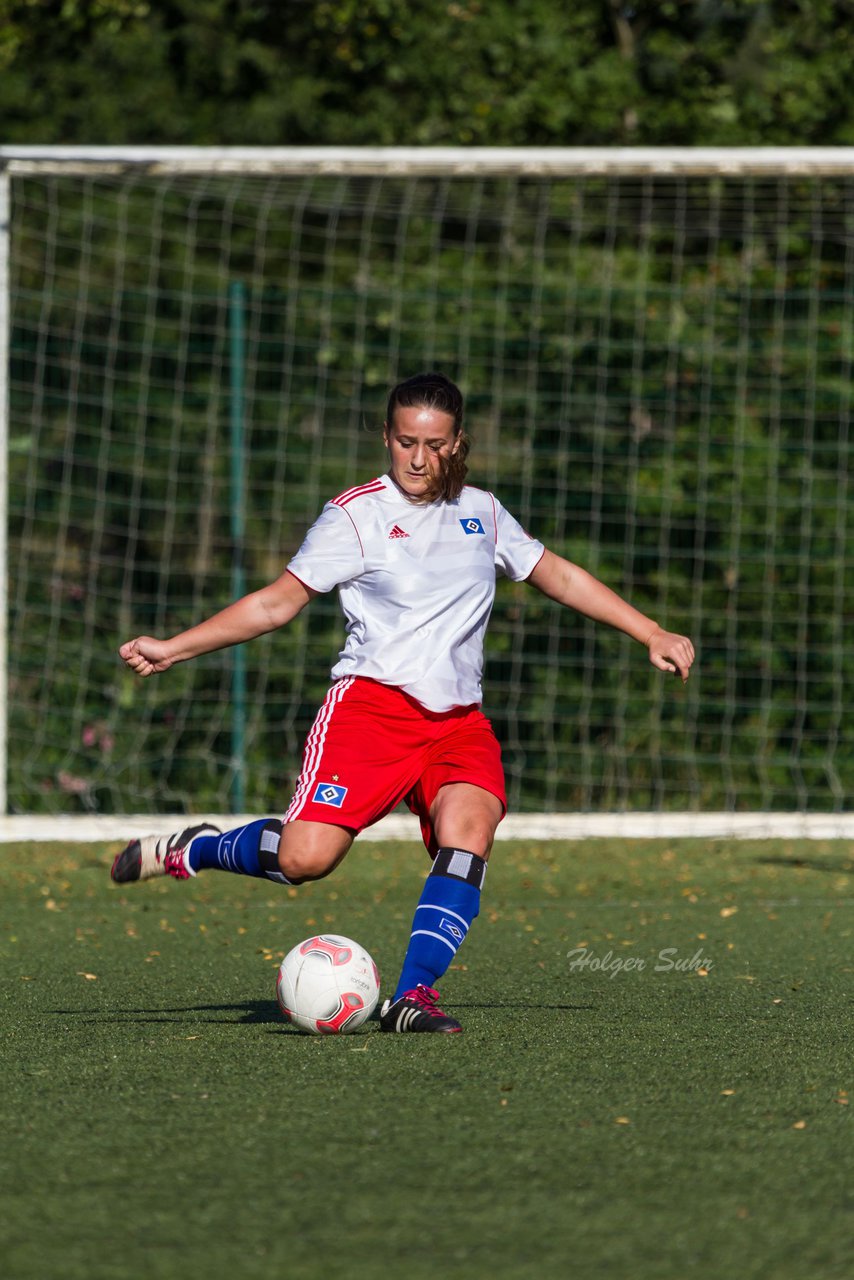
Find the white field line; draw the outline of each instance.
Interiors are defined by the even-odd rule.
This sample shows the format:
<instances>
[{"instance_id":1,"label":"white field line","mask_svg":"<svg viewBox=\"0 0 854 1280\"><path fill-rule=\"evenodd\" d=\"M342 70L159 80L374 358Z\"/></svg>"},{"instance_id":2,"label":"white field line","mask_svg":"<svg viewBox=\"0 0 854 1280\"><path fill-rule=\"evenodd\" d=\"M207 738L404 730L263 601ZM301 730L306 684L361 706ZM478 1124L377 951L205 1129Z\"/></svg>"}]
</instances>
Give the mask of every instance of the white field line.
<instances>
[{"instance_id":1,"label":"white field line","mask_svg":"<svg viewBox=\"0 0 854 1280\"><path fill-rule=\"evenodd\" d=\"M577 840L589 838L654 839L854 839L854 814L792 813L635 813L539 814L512 814L498 827L497 840ZM0 816L0 843L34 841L87 842L124 841L144 834L168 834L189 824L186 815L74 815L22 815ZM359 840L421 840L417 820L411 815L394 813L362 833ZM256 813L251 815L193 814L194 820L206 820L226 831L264 815Z\"/></svg>"}]
</instances>

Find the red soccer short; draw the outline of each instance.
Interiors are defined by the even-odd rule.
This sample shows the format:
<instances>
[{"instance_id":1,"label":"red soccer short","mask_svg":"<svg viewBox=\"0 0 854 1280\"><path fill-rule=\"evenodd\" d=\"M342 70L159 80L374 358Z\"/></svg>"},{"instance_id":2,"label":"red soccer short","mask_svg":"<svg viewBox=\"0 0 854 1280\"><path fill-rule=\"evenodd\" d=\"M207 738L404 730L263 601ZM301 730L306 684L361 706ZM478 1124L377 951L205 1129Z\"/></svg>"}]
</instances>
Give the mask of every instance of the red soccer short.
<instances>
[{"instance_id":1,"label":"red soccer short","mask_svg":"<svg viewBox=\"0 0 854 1280\"><path fill-rule=\"evenodd\" d=\"M424 842L433 855L438 848L428 812L441 786L448 783L471 783L497 796L506 811L506 794L500 748L490 723L476 705L439 713L427 710L399 689L360 677L347 677L336 682L330 689L307 737L302 768L284 822L299 820L334 824L359 832L392 811L403 800L419 818Z\"/></svg>"}]
</instances>

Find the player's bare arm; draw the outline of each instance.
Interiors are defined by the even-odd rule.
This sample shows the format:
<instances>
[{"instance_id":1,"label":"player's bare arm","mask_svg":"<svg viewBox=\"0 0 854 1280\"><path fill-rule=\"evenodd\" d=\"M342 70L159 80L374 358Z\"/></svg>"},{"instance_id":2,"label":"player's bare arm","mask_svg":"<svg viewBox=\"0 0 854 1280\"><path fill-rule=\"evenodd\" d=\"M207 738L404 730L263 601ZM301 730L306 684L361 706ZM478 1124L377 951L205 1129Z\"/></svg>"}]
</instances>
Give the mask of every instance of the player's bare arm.
<instances>
[{"instance_id":1,"label":"player's bare arm","mask_svg":"<svg viewBox=\"0 0 854 1280\"><path fill-rule=\"evenodd\" d=\"M176 663L189 660L204 654L245 642L284 626L294 618L316 594L287 570L274 582L245 596L201 623L165 641L142 635L120 646L119 654L128 667L143 677L166 671Z\"/></svg>"},{"instance_id":2,"label":"player's bare arm","mask_svg":"<svg viewBox=\"0 0 854 1280\"><path fill-rule=\"evenodd\" d=\"M547 549L529 578L529 582L548 597L593 619L622 631L647 647L650 661L659 670L679 675L686 682L696 654L689 638L666 630L635 608L587 571Z\"/></svg>"}]
</instances>

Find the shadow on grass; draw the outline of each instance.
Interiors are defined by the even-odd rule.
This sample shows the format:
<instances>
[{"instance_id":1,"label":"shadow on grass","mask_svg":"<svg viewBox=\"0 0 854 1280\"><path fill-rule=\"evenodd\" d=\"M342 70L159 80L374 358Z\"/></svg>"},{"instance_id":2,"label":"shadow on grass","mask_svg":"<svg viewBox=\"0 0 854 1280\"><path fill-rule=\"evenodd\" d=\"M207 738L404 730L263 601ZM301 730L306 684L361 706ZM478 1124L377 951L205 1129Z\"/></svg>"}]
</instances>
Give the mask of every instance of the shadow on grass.
<instances>
[{"instance_id":1,"label":"shadow on grass","mask_svg":"<svg viewBox=\"0 0 854 1280\"><path fill-rule=\"evenodd\" d=\"M173 1023L200 1022L222 1024L233 1023L241 1025L283 1023L283 1016L276 1002L264 1001L248 1001L235 1004L217 1004L184 1006L156 1009L139 1009L117 1010L101 1013L79 1009L53 1009L54 1014L65 1016L80 1016L82 1020L92 1023ZM216 1017L186 1017L170 1015L195 1015L208 1013L229 1013L238 1015L230 1018Z\"/></svg>"},{"instance_id":2,"label":"shadow on grass","mask_svg":"<svg viewBox=\"0 0 854 1280\"><path fill-rule=\"evenodd\" d=\"M842 874L854 871L854 862L850 857L837 859L812 857L783 856L764 856L756 858L759 864L774 866L802 868L827 873Z\"/></svg>"},{"instance_id":3,"label":"shadow on grass","mask_svg":"<svg viewBox=\"0 0 854 1280\"><path fill-rule=\"evenodd\" d=\"M196 1024L229 1025L274 1025L281 1030L295 1034L301 1034L286 1022L277 1004L269 1001L247 1001L234 1004L213 1004L182 1006L159 1009L141 1009L113 1010L101 1013L88 1009L55 1009L50 1012L58 1016L72 1016L87 1024L163 1024L186 1025ZM507 1009L521 1009L549 1012L568 1012L591 1011L595 1006L591 1004L539 1004L518 1000L456 1003L454 1008L471 1010L478 1009L496 1011ZM365 1022L379 1023L380 1011L378 1006ZM232 1017L198 1016L206 1014L232 1014Z\"/></svg>"},{"instance_id":4,"label":"shadow on grass","mask_svg":"<svg viewBox=\"0 0 854 1280\"><path fill-rule=\"evenodd\" d=\"M597 1007L592 1004L546 1004L517 1000L485 1003L469 1002L454 1002L455 1010L470 1009L499 1010L504 1009L523 1009L531 1011L556 1012L568 1012L591 1011Z\"/></svg>"}]
</instances>

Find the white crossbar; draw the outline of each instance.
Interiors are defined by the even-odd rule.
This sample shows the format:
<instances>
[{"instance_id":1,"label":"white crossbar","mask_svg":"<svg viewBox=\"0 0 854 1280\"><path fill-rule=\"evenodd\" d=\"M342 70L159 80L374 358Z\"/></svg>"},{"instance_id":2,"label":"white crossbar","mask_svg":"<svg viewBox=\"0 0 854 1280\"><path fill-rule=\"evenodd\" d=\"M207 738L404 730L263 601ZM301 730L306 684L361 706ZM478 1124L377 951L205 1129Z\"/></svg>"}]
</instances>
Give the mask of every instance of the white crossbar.
<instances>
[{"instance_id":1,"label":"white crossbar","mask_svg":"<svg viewBox=\"0 0 854 1280\"><path fill-rule=\"evenodd\" d=\"M854 174L854 147L788 147L542 148L482 147L460 148L426 147L182 147L14 146L0 146L0 168L13 173L118 173L133 169L146 169L153 173L192 173L404 175L414 174L433 175L587 175L624 174L647 175L780 175L789 174L838 176Z\"/></svg>"}]
</instances>

